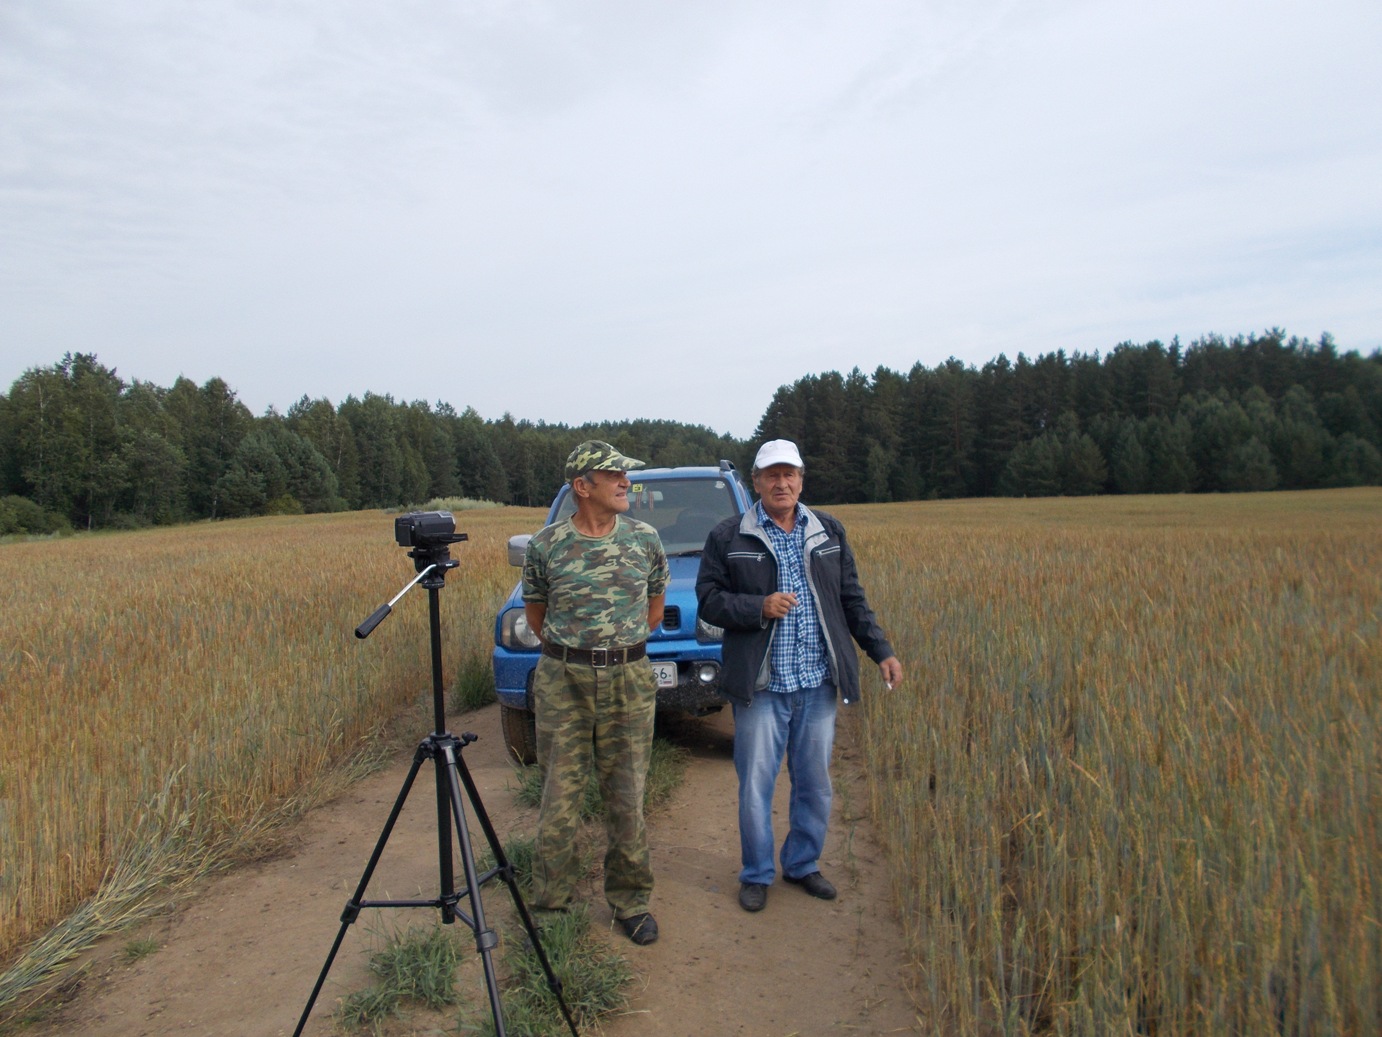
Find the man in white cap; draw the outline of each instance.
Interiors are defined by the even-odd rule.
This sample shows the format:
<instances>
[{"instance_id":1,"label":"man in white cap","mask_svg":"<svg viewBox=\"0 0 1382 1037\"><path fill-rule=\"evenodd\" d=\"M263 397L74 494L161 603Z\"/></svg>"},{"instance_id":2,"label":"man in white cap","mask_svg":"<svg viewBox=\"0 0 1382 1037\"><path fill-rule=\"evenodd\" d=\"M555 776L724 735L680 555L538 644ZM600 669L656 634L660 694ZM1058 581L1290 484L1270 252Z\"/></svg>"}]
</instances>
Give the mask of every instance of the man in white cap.
<instances>
[{"instance_id":1,"label":"man in white cap","mask_svg":"<svg viewBox=\"0 0 1382 1037\"><path fill-rule=\"evenodd\" d=\"M795 444L786 440L764 442L755 459L751 480L760 500L745 515L720 522L706 540L697 581L699 617L724 629L721 690L733 703L735 729L734 756L739 783L739 823L741 843L740 904L747 911L761 911L776 873L771 809L775 785L785 752L792 784L788 832L779 854L783 878L818 899L835 899L837 890L819 871L833 795L830 774L837 700L852 704L860 695L858 660L851 639L878 665L886 686L895 687L902 679L902 667L867 602L843 527L835 518L800 504L805 465Z\"/></svg>"}]
</instances>

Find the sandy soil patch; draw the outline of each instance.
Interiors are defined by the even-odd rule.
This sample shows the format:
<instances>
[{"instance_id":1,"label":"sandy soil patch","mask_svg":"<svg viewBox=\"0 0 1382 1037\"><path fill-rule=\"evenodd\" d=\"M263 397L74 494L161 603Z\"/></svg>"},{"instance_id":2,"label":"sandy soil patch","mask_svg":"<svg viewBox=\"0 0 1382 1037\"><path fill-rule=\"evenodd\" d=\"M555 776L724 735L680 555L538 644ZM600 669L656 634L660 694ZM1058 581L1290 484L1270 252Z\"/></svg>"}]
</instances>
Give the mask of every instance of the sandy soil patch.
<instances>
[{"instance_id":1,"label":"sandy soil patch","mask_svg":"<svg viewBox=\"0 0 1382 1037\"><path fill-rule=\"evenodd\" d=\"M684 782L669 804L650 817L656 885L652 907L662 929L659 942L639 949L612 930L607 937L639 974L626 1011L603 1021L607 1037L875 1035L922 1032L907 986L902 935L888 902L888 878L865 815L867 804L850 710L842 710L837 752L835 813L822 870L840 887L839 900L824 903L780 882L771 888L765 911L749 915L737 905L738 845L729 712L676 726L667 733L692 753ZM303 819L277 856L207 880L192 899L164 917L105 941L86 957L81 980L51 1017L25 1031L34 1036L143 1037L291 1035L339 928L342 909L358 884L413 758L410 751ZM434 778L426 763L367 891L367 898L432 898L440 893ZM504 755L496 706L452 719L451 729L481 736L461 753L501 840L530 833L534 813L514 804L514 775ZM349 930L305 1031L314 1035L337 1033L333 1012L340 998L368 984L367 954L384 928L433 923L439 916L432 908L367 909ZM455 1018L418 1016L389 1029L390 1034L454 1033ZM462 972L462 991L483 1011L488 1003L477 951ZM507 887L495 880L484 887L481 898L490 921L513 906ZM584 892L598 926L611 923L596 877ZM122 951L134 939L153 940L158 950L128 965ZM779 784L778 817L786 819L786 775ZM472 815L471 836L477 851L487 843ZM419 738L427 733L431 716L419 718Z\"/></svg>"}]
</instances>

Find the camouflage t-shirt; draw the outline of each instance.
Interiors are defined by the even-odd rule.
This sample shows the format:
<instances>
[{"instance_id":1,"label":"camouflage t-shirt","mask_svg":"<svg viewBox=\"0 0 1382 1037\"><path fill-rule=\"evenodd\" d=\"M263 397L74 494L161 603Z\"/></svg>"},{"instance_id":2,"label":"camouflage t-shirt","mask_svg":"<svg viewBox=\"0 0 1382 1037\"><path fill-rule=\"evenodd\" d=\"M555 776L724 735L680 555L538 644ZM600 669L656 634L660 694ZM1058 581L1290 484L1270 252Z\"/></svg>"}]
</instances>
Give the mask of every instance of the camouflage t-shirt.
<instances>
[{"instance_id":1,"label":"camouflage t-shirt","mask_svg":"<svg viewBox=\"0 0 1382 1037\"><path fill-rule=\"evenodd\" d=\"M619 515L613 531L601 538L582 535L568 518L540 530L528 543L522 572L522 597L524 601L547 604L543 636L546 642L579 648L608 648L635 645L648 638L648 599L664 593L670 576L666 555L656 531L648 524Z\"/></svg>"}]
</instances>

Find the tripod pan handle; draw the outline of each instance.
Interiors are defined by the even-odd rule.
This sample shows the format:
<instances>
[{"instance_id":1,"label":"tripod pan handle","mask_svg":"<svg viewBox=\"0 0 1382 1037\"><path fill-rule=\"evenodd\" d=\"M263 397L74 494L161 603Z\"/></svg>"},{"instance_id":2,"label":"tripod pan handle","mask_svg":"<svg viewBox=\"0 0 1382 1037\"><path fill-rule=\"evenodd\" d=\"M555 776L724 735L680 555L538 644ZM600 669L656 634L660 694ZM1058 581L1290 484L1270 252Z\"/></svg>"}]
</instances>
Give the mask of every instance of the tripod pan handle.
<instances>
[{"instance_id":1,"label":"tripod pan handle","mask_svg":"<svg viewBox=\"0 0 1382 1037\"><path fill-rule=\"evenodd\" d=\"M391 611L391 604L383 604L355 629L355 637L362 639L368 636L372 631Z\"/></svg>"}]
</instances>

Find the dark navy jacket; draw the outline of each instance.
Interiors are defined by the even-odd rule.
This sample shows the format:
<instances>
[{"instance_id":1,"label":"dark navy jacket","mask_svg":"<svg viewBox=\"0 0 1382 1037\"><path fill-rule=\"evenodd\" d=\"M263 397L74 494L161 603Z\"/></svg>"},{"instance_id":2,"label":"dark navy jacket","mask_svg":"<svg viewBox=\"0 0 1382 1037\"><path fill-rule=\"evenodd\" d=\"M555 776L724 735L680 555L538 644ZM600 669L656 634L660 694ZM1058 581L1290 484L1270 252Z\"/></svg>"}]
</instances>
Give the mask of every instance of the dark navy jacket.
<instances>
[{"instance_id":1,"label":"dark navy jacket","mask_svg":"<svg viewBox=\"0 0 1382 1037\"><path fill-rule=\"evenodd\" d=\"M748 705L756 691L766 690L770 677L770 645L778 624L762 617L763 600L777 589L778 562L755 506L742 516L724 520L709 533L701 559L696 588L700 618L724 629L720 691L727 697ZM843 526L834 517L806 509L804 550L806 569L823 634L829 671L844 704L855 702L860 694L858 658L850 642L851 636L874 662L881 662L895 654L866 600Z\"/></svg>"}]
</instances>

